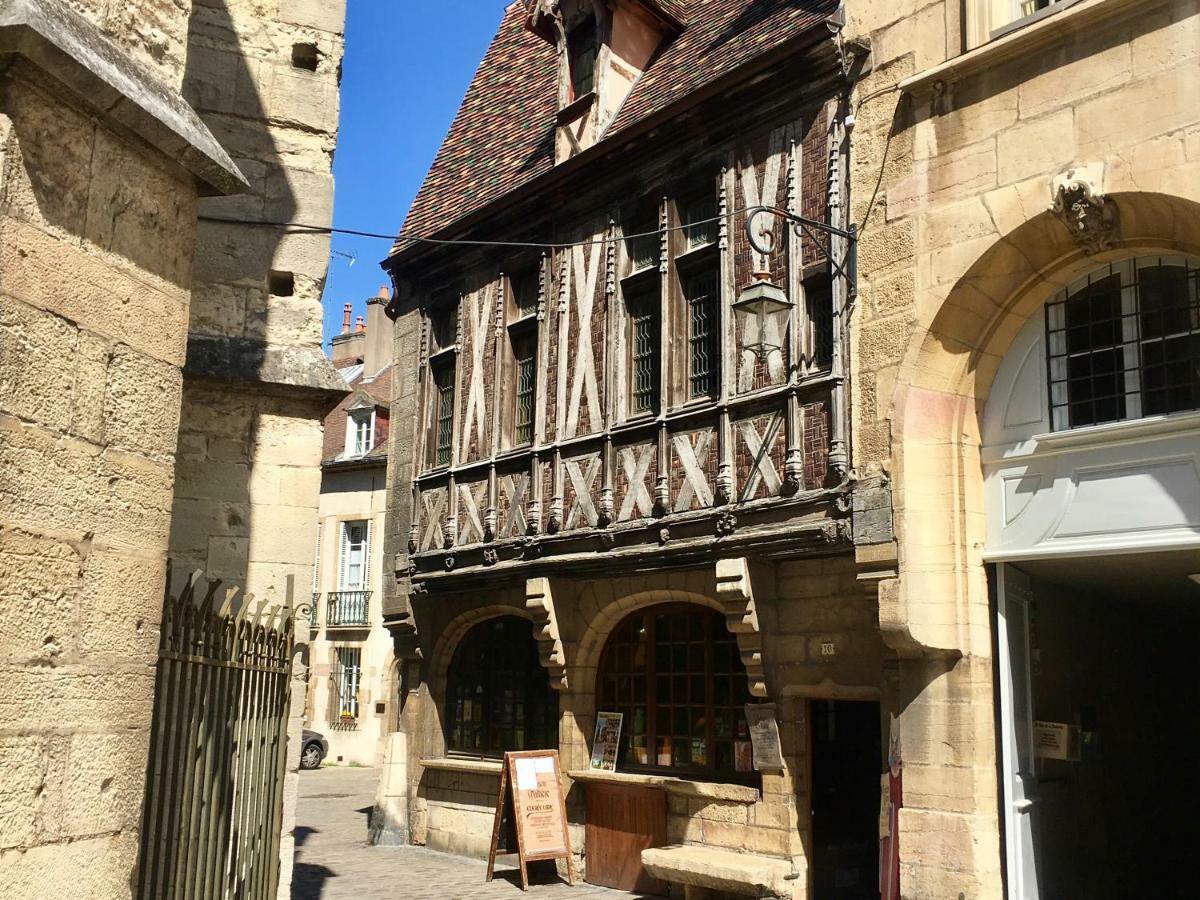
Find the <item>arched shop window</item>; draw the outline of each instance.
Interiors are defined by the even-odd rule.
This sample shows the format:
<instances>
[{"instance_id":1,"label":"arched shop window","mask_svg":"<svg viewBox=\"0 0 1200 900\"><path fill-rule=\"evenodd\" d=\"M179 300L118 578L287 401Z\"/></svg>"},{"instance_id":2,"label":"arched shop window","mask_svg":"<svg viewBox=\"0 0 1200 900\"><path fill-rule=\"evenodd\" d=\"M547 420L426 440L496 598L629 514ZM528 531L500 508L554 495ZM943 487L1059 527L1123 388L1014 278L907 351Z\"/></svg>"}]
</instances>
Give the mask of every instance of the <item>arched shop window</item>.
<instances>
[{"instance_id":1,"label":"arched shop window","mask_svg":"<svg viewBox=\"0 0 1200 900\"><path fill-rule=\"evenodd\" d=\"M537 646L529 621L516 617L500 617L475 625L461 641L452 659L448 675L446 722L447 748L451 752L483 756L500 756L506 751L556 748L558 740L558 695L550 686L547 671L540 665Z\"/></svg>"},{"instance_id":2,"label":"arched shop window","mask_svg":"<svg viewBox=\"0 0 1200 900\"><path fill-rule=\"evenodd\" d=\"M1056 430L1200 409L1200 260L1169 255L1127 259L1104 266L1079 279L1046 304L1046 316L1051 422Z\"/></svg>"},{"instance_id":3,"label":"arched shop window","mask_svg":"<svg viewBox=\"0 0 1200 900\"><path fill-rule=\"evenodd\" d=\"M746 674L740 659L735 637L727 630L723 616L704 607L673 604L648 608L624 619L609 638L600 664L597 693L597 711L624 713L617 770L747 783L756 779L744 706L750 699Z\"/></svg>"}]
</instances>

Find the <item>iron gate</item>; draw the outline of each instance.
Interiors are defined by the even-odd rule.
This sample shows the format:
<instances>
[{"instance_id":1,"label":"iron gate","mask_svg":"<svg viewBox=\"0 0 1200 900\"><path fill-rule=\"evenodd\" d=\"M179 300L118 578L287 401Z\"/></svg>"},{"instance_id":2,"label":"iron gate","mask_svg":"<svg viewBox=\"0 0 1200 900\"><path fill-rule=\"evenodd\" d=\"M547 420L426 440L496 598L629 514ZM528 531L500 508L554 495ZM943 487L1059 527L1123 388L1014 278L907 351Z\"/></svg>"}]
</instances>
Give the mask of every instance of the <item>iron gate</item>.
<instances>
[{"instance_id":1,"label":"iron gate","mask_svg":"<svg viewBox=\"0 0 1200 900\"><path fill-rule=\"evenodd\" d=\"M178 597L172 596L169 577L164 606L136 895L142 900L274 900L278 887L283 784L285 775L294 621L289 608L254 602L251 594L239 599L237 589L221 589L217 582L202 586L202 572L192 575Z\"/></svg>"}]
</instances>

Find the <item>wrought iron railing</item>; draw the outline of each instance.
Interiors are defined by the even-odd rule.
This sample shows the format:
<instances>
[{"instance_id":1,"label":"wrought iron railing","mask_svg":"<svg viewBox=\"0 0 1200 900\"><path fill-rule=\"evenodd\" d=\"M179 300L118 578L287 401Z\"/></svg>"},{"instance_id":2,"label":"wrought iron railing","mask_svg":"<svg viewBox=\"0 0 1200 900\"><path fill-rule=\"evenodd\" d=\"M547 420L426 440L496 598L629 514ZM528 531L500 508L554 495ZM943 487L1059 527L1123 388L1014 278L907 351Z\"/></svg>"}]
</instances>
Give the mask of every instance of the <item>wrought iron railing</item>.
<instances>
[{"instance_id":1,"label":"wrought iron railing","mask_svg":"<svg viewBox=\"0 0 1200 900\"><path fill-rule=\"evenodd\" d=\"M347 627L361 627L369 625L369 609L370 591L357 590L333 592L329 593L326 614L326 628Z\"/></svg>"},{"instance_id":2,"label":"wrought iron railing","mask_svg":"<svg viewBox=\"0 0 1200 900\"><path fill-rule=\"evenodd\" d=\"M312 597L312 603L308 615L310 630L316 631L318 624L318 607L321 596L320 592L313 592Z\"/></svg>"}]
</instances>

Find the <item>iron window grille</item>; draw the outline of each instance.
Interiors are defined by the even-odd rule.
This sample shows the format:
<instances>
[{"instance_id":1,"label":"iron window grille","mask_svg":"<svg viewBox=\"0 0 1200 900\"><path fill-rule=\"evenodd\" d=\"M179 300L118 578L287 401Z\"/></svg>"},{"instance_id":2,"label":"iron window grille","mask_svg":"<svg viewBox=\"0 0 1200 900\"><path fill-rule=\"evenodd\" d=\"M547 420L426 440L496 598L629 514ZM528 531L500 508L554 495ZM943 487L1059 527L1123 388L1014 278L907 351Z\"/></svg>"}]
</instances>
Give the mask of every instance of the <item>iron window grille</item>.
<instances>
[{"instance_id":1,"label":"iron window grille","mask_svg":"<svg viewBox=\"0 0 1200 900\"><path fill-rule=\"evenodd\" d=\"M439 362L434 369L434 377L436 400L436 410L434 444L436 465L447 465L451 462L455 385L454 359Z\"/></svg>"},{"instance_id":2,"label":"iron window grille","mask_svg":"<svg viewBox=\"0 0 1200 900\"><path fill-rule=\"evenodd\" d=\"M727 630L723 616L706 608L670 603L634 613L621 622L609 638L599 669L596 709L624 714L618 757L620 770L740 782L754 782L755 776L744 706L751 699L735 636Z\"/></svg>"},{"instance_id":3,"label":"iron window grille","mask_svg":"<svg viewBox=\"0 0 1200 900\"><path fill-rule=\"evenodd\" d=\"M831 280L827 272L805 279L805 301L809 330L811 366L816 369L829 369L832 364L833 338L833 300Z\"/></svg>"},{"instance_id":4,"label":"iron window grille","mask_svg":"<svg viewBox=\"0 0 1200 900\"><path fill-rule=\"evenodd\" d=\"M713 395L715 391L718 362L717 336L718 332L718 279L715 272L706 271L684 277L684 292L689 312L689 332L690 366L689 371L690 397L694 399Z\"/></svg>"},{"instance_id":5,"label":"iron window grille","mask_svg":"<svg viewBox=\"0 0 1200 900\"><path fill-rule=\"evenodd\" d=\"M513 338L516 376L515 413L515 440L518 445L532 442L533 433L534 405L536 383L536 332L527 332Z\"/></svg>"},{"instance_id":6,"label":"iron window grille","mask_svg":"<svg viewBox=\"0 0 1200 900\"><path fill-rule=\"evenodd\" d=\"M631 342L631 412L637 414L656 411L658 405L660 373L660 311L655 290L633 295L628 301Z\"/></svg>"},{"instance_id":7,"label":"iron window grille","mask_svg":"<svg viewBox=\"0 0 1200 900\"><path fill-rule=\"evenodd\" d=\"M1111 264L1086 275L1045 305L1050 422L1058 430L1198 409L1200 405L1200 263L1183 257L1139 257Z\"/></svg>"},{"instance_id":8,"label":"iron window grille","mask_svg":"<svg viewBox=\"0 0 1200 900\"><path fill-rule=\"evenodd\" d=\"M359 711L359 693L361 685L361 647L342 646L333 648L333 656L329 682L329 722L332 727L356 727Z\"/></svg>"},{"instance_id":9,"label":"iron window grille","mask_svg":"<svg viewBox=\"0 0 1200 900\"><path fill-rule=\"evenodd\" d=\"M446 704L446 743L449 751L481 757L502 755L506 751L556 748L558 743L558 695L550 686L548 674L539 661L537 645L528 621L515 617L501 617L478 624L464 636L453 656L448 674Z\"/></svg>"}]
</instances>

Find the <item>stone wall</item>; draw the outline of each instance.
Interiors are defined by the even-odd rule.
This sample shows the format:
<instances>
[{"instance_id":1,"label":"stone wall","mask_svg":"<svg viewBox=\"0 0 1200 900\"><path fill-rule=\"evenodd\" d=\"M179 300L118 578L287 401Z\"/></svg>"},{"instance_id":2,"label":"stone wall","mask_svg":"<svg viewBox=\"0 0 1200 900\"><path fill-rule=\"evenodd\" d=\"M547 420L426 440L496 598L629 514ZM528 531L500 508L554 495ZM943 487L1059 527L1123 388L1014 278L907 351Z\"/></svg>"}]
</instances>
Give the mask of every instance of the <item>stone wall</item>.
<instances>
[{"instance_id":1,"label":"stone wall","mask_svg":"<svg viewBox=\"0 0 1200 900\"><path fill-rule=\"evenodd\" d=\"M899 577L883 581L879 595L880 628L900 659L896 694L905 758L905 808L900 819L903 896L1002 897L997 788L991 617L982 553L985 537L978 419L999 361L1022 325L1054 291L1088 268L1141 249L1196 250L1200 184L1200 117L1190 89L1200 74L1200 5L1194 2L1083 2L962 57L960 2L861 2L848 4L847 37L871 40L873 70L858 86L852 219L861 224L860 295L853 324L855 466L862 474L892 476ZM1121 234L1110 251L1090 256L1050 211L1054 179L1071 169L1114 200L1121 213Z\"/></svg>"},{"instance_id":2,"label":"stone wall","mask_svg":"<svg viewBox=\"0 0 1200 900\"><path fill-rule=\"evenodd\" d=\"M74 106L59 85L18 60L0 79L0 616L0 883L6 899L78 897L84 877L89 898L127 897L137 854L164 582L196 216L197 185L169 173L154 150L109 131L93 113ZM142 6L176 10L177 4L121 4L130 16ZM180 74L169 53L160 62L165 75ZM161 24L175 34L179 22Z\"/></svg>"},{"instance_id":3,"label":"stone wall","mask_svg":"<svg viewBox=\"0 0 1200 900\"><path fill-rule=\"evenodd\" d=\"M291 233L263 222L332 224L332 158L337 131L344 0L195 0L189 25L184 93L245 175L251 189L237 197L206 200L201 203L179 449L179 469L171 549L181 562L240 585L257 596L283 601L289 575L299 591L311 585L320 478L322 418L347 388L322 353L322 294L328 264L329 236ZM281 898L290 892L300 719L292 721L282 844Z\"/></svg>"}]
</instances>

